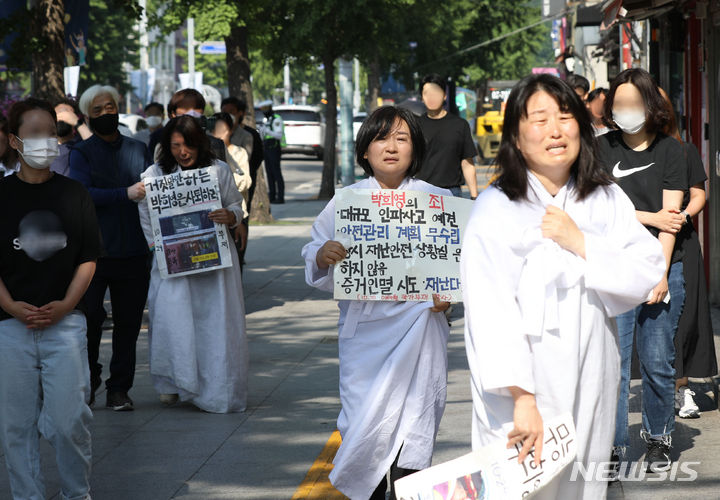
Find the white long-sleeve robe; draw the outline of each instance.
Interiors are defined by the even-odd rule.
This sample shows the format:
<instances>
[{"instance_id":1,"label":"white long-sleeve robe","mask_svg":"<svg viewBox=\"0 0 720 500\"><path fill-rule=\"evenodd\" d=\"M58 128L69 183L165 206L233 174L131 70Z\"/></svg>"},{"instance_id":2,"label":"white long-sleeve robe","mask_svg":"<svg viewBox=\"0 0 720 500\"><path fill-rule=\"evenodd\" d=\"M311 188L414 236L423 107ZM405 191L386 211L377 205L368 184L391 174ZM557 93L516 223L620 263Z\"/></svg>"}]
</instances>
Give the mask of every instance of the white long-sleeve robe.
<instances>
[{"instance_id":1,"label":"white long-sleeve robe","mask_svg":"<svg viewBox=\"0 0 720 500\"><path fill-rule=\"evenodd\" d=\"M398 464L401 468L422 469L430 466L434 442L445 405L447 378L447 344L449 327L443 313L430 311L433 302L374 302L340 300L338 304L340 309L339 328L340 394L342 408L337 422L343 441L335 457L330 479L337 489L354 500L367 500L387 472L402 446ZM328 291L333 291L333 267L322 271L316 264L317 251L326 241L335 239L335 202L333 198L318 216L312 228L312 241L301 250L306 262L306 282L310 285ZM397 189L421 191L450 196L450 191L407 177ZM376 180L372 176L345 189L381 189Z\"/></svg>"},{"instance_id":2,"label":"white long-sleeve robe","mask_svg":"<svg viewBox=\"0 0 720 500\"><path fill-rule=\"evenodd\" d=\"M233 266L208 272L164 279L160 275L155 257L153 257L148 299L149 321L150 369L155 389L159 394L179 394L181 400L188 401L208 412L223 413L244 411L246 407L249 358L245 325L244 299L238 258L235 249L230 248ZM218 177L222 206L234 212L237 220L241 221L246 215L243 198L236 188L231 170L226 163L217 161L214 167ZM148 208L143 200L139 205L140 221L149 246L154 243ZM151 165L140 178L164 175L158 165Z\"/></svg>"},{"instance_id":3,"label":"white long-sleeve robe","mask_svg":"<svg viewBox=\"0 0 720 500\"><path fill-rule=\"evenodd\" d=\"M568 411L574 416L578 443L577 461L587 466L590 461L607 462L610 458L620 377L620 360L616 326L613 317L645 301L650 291L664 277L665 261L660 243L637 221L632 203L617 185L597 189L583 201L577 201L572 180L553 198L533 174L529 173L528 201L511 202L502 191L491 185L475 202L463 242L461 270L466 325L465 337L472 382L473 406L472 444L474 450L498 440L505 442L513 424L514 404L507 387L517 386L535 395L541 418L547 419ZM585 235L586 259L580 258L540 234L541 220L550 204L565 210ZM540 493L539 498L605 498L606 482L567 481L573 466L569 466Z\"/></svg>"}]
</instances>

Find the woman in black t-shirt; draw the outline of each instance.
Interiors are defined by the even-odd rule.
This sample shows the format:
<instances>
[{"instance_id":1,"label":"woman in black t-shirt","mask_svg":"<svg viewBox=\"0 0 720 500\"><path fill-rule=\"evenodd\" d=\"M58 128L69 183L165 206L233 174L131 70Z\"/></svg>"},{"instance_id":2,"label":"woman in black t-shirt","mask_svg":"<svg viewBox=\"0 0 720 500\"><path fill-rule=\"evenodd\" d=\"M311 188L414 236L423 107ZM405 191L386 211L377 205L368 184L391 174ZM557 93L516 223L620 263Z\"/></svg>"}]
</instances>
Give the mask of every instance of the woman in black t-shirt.
<instances>
[{"instance_id":1,"label":"woman in black t-shirt","mask_svg":"<svg viewBox=\"0 0 720 500\"><path fill-rule=\"evenodd\" d=\"M45 498L40 470L39 433L49 440L55 449L59 467L62 496L66 498L88 498L91 457L90 422L92 416L86 401L89 394L89 373L86 343L86 320L78 305L93 276L100 247L99 232L93 203L88 192L77 182L51 172L49 168L58 151L55 111L47 102L32 98L14 104L9 113L9 144L19 155L20 171L0 180L0 284L0 435L13 498Z\"/></svg>"},{"instance_id":2,"label":"woman in black t-shirt","mask_svg":"<svg viewBox=\"0 0 720 500\"><path fill-rule=\"evenodd\" d=\"M677 127L674 110L666 93L660 88L670 119L663 131L683 144L687 165L687 179L688 189L685 193L682 206L683 225L677 236L676 247L682 253L683 273L685 284L685 301L675 337L676 354L675 359L676 381L675 407L680 418L700 418L699 408L693 398L695 394L688 386L688 377L706 378L715 376L718 372L705 274L705 267L699 239L692 220L705 208L706 196L704 185L707 177L698 149L691 143L683 143Z\"/></svg>"},{"instance_id":3,"label":"woman in black t-shirt","mask_svg":"<svg viewBox=\"0 0 720 500\"><path fill-rule=\"evenodd\" d=\"M637 217L662 243L668 268L667 276L652 291L646 303L616 318L622 359L620 396L617 409L614 459L623 454L629 444L628 421L628 403L632 346L635 333L643 385L642 402L642 436L647 444L646 462L650 471L663 471L671 466L669 451L674 422L675 371L673 365L675 354L673 341L684 300L684 286L681 256L673 252L677 232L682 227L681 204L687 185L685 156L681 144L660 132L669 118L663 100L650 74L638 67L621 72L612 83L605 103L604 118L618 129L599 137L599 143L606 165L635 206Z\"/></svg>"}]
</instances>

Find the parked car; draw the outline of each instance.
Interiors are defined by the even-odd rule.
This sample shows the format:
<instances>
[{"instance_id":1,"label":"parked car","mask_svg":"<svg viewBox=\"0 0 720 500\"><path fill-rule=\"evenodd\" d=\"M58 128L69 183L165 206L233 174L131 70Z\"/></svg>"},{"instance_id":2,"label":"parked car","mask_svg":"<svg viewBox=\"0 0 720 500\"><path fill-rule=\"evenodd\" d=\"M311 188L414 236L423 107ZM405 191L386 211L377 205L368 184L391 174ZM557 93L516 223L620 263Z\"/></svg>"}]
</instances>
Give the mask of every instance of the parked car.
<instances>
[{"instance_id":1,"label":"parked car","mask_svg":"<svg viewBox=\"0 0 720 500\"><path fill-rule=\"evenodd\" d=\"M119 114L119 125L120 131L126 135L132 136L140 130L144 129L148 127L145 121L144 117L136 114ZM124 126L129 132L129 134L124 132L122 129Z\"/></svg>"},{"instance_id":2,"label":"parked car","mask_svg":"<svg viewBox=\"0 0 720 500\"><path fill-rule=\"evenodd\" d=\"M273 108L275 113L279 114L284 121L286 146L282 150L282 154L291 154L295 153L313 155L319 159L323 158L323 148L325 132L325 124L319 108L314 106L298 105L278 105Z\"/></svg>"},{"instance_id":3,"label":"parked car","mask_svg":"<svg viewBox=\"0 0 720 500\"><path fill-rule=\"evenodd\" d=\"M358 132L362 124L367 117L367 112L359 112L354 115L353 120L353 137L356 142Z\"/></svg>"}]
</instances>

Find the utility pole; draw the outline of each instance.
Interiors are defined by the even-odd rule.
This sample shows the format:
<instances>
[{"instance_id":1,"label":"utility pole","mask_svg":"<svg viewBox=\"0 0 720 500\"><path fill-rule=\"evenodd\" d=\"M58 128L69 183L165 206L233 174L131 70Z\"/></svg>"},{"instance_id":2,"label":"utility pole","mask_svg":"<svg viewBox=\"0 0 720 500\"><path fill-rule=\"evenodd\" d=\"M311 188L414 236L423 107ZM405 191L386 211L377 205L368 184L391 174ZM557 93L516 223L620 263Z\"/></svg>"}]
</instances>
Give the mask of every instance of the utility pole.
<instances>
[{"instance_id":1,"label":"utility pole","mask_svg":"<svg viewBox=\"0 0 720 500\"><path fill-rule=\"evenodd\" d=\"M290 70L289 59L286 59L284 66L284 82L283 86L284 94L284 104L290 104L291 95L291 91Z\"/></svg>"},{"instance_id":2,"label":"utility pole","mask_svg":"<svg viewBox=\"0 0 720 500\"><path fill-rule=\"evenodd\" d=\"M354 60L354 81L353 104L353 112L355 113L359 112L361 103L360 86L360 62L356 57Z\"/></svg>"},{"instance_id":3,"label":"utility pole","mask_svg":"<svg viewBox=\"0 0 720 500\"><path fill-rule=\"evenodd\" d=\"M195 88L195 56L194 49L195 45L194 26L194 18L188 18L187 23L188 49L188 68L190 84L189 87L191 88Z\"/></svg>"},{"instance_id":4,"label":"utility pole","mask_svg":"<svg viewBox=\"0 0 720 500\"><path fill-rule=\"evenodd\" d=\"M139 23L140 66L141 74L140 90L141 96L141 105L144 107L150 100L148 95L148 80L149 58L148 50L149 46L149 39L147 29L147 0L139 0L139 5L142 11Z\"/></svg>"},{"instance_id":5,"label":"utility pole","mask_svg":"<svg viewBox=\"0 0 720 500\"><path fill-rule=\"evenodd\" d=\"M341 146L340 167L341 165L341 181L344 187L353 183L355 179L354 172L354 165L352 124L353 114L352 116L353 98L352 79L353 73L352 62L343 58L339 60L339 79L340 101L340 122L341 128L340 132ZM328 105L333 105L333 103L328 103Z\"/></svg>"}]
</instances>

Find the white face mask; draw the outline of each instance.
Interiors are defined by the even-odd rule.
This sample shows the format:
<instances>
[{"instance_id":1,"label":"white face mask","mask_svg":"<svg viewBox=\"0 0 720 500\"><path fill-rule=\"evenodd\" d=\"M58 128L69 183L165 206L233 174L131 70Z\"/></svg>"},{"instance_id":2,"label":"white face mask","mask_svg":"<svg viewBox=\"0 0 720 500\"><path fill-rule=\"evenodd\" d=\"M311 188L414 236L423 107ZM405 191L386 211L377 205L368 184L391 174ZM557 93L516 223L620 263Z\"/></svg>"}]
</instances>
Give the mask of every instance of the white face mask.
<instances>
[{"instance_id":1,"label":"white face mask","mask_svg":"<svg viewBox=\"0 0 720 500\"><path fill-rule=\"evenodd\" d=\"M646 120L644 109L636 109L630 110L613 112L613 120L622 131L628 134L637 134L643 127Z\"/></svg>"},{"instance_id":2,"label":"white face mask","mask_svg":"<svg viewBox=\"0 0 720 500\"><path fill-rule=\"evenodd\" d=\"M145 120L148 126L149 127L153 128L158 126L162 124L162 119L160 116L152 115L147 117L146 116Z\"/></svg>"},{"instance_id":3,"label":"white face mask","mask_svg":"<svg viewBox=\"0 0 720 500\"><path fill-rule=\"evenodd\" d=\"M185 115L187 115L191 116L195 118L200 118L204 114L193 109L186 112Z\"/></svg>"},{"instance_id":4,"label":"white face mask","mask_svg":"<svg viewBox=\"0 0 720 500\"><path fill-rule=\"evenodd\" d=\"M23 151L18 151L27 165L35 169L47 169L59 154L59 146L56 137L36 138L26 138L25 140L17 138L23 145Z\"/></svg>"}]
</instances>

